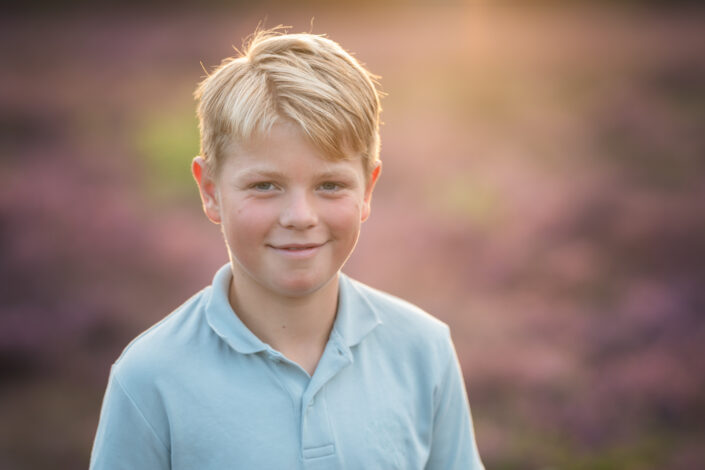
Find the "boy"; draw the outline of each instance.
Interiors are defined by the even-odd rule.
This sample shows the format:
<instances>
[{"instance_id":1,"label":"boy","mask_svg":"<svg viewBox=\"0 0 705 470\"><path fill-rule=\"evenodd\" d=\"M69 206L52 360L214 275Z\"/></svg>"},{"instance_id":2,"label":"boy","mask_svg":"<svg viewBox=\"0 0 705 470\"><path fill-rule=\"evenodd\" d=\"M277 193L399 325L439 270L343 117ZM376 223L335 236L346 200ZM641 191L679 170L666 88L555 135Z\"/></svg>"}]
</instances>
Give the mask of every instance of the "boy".
<instances>
[{"instance_id":1,"label":"boy","mask_svg":"<svg viewBox=\"0 0 705 470\"><path fill-rule=\"evenodd\" d=\"M227 60L197 88L202 153L191 164L207 217L222 228L231 261L216 272L213 283L133 341L113 364L91 459L92 469L481 469L462 377L446 325L414 306L350 279L339 271L356 245L361 223L369 216L372 191L380 175L378 123L381 103L369 72L333 41L318 35L257 32L241 57Z\"/></svg>"}]
</instances>

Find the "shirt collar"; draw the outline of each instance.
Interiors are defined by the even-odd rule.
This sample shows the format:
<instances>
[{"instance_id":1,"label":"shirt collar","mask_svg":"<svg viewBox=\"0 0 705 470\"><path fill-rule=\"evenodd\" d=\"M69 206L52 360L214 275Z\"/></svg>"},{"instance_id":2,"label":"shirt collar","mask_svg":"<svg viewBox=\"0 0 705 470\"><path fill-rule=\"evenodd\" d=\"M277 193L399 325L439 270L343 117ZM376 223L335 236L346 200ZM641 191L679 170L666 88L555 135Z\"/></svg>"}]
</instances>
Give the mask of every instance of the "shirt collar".
<instances>
[{"instance_id":1,"label":"shirt collar","mask_svg":"<svg viewBox=\"0 0 705 470\"><path fill-rule=\"evenodd\" d=\"M250 354L265 350L269 347L250 331L235 313L230 304L228 296L232 274L230 263L221 267L216 273L213 279L209 297L206 307L206 315L208 323L215 332L236 351L245 354Z\"/></svg>"},{"instance_id":2,"label":"shirt collar","mask_svg":"<svg viewBox=\"0 0 705 470\"><path fill-rule=\"evenodd\" d=\"M225 264L216 273L213 279L208 300L206 306L206 317L209 324L214 331L235 350L244 354L250 354L266 350L270 348L248 329L231 307L228 296L232 274L230 264ZM357 344L378 325L382 323L376 311L361 290L357 282L349 278L344 273L339 273L339 290L338 309L333 328L332 336L336 336L346 347L351 347Z\"/></svg>"},{"instance_id":3,"label":"shirt collar","mask_svg":"<svg viewBox=\"0 0 705 470\"><path fill-rule=\"evenodd\" d=\"M376 310L368 300L366 295L362 291L359 283L351 279L343 273L339 273L339 296L337 316L334 324L333 331L339 335L346 346L351 347L357 344L377 326L382 323Z\"/></svg>"}]
</instances>

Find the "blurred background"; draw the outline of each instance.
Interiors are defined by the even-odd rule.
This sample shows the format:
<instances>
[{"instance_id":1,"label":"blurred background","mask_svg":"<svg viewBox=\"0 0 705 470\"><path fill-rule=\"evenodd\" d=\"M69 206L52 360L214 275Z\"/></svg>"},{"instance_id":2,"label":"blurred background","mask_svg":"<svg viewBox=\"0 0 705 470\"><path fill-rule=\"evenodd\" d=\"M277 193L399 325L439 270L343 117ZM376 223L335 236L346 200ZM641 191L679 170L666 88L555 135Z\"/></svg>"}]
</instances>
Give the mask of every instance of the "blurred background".
<instances>
[{"instance_id":1,"label":"blurred background","mask_svg":"<svg viewBox=\"0 0 705 470\"><path fill-rule=\"evenodd\" d=\"M55 2L24 3L0 16L0 465L1 469L86 468L111 363L130 340L207 284L227 258L219 230L204 217L188 165L199 149L192 90L209 71L263 21L265 26L290 25L293 32L327 33L379 75L385 93L382 134L383 173L361 240L345 271L358 279L415 302L451 326L467 382L480 451L488 469L705 469L705 318L705 11L693 2L357 2L159 2L78 2L58 6Z\"/></svg>"}]
</instances>

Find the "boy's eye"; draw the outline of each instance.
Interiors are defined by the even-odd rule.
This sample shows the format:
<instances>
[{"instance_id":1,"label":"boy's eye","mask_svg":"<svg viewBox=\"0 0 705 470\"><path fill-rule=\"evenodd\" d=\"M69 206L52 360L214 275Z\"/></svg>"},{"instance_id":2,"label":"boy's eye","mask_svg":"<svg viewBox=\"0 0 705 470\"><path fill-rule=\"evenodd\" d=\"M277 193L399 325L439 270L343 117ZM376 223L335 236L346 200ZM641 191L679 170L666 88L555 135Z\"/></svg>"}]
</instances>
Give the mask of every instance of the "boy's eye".
<instances>
[{"instance_id":1,"label":"boy's eye","mask_svg":"<svg viewBox=\"0 0 705 470\"><path fill-rule=\"evenodd\" d=\"M327 191L336 191L342 188L342 185L338 183L332 182L324 182L319 186L322 190Z\"/></svg>"},{"instance_id":2,"label":"boy's eye","mask_svg":"<svg viewBox=\"0 0 705 470\"><path fill-rule=\"evenodd\" d=\"M254 183L252 186L253 189L260 191L269 191L273 189L274 189L274 185L270 182L257 182L259 183Z\"/></svg>"}]
</instances>

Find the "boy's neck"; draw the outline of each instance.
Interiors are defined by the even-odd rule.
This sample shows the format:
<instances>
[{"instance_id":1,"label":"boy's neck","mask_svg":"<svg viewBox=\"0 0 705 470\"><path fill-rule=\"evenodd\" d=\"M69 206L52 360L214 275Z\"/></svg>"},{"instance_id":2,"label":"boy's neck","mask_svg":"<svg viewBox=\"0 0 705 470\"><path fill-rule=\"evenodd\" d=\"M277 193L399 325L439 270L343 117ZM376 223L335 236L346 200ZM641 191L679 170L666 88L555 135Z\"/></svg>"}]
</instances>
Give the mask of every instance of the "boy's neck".
<instances>
[{"instance_id":1,"label":"boy's neck","mask_svg":"<svg viewBox=\"0 0 705 470\"><path fill-rule=\"evenodd\" d=\"M326 345L336 316L339 284L337 275L321 288L308 295L301 297L276 296L264 289L245 274L234 272L228 295L231 306L241 320L258 338L283 354L289 359L297 363L312 376Z\"/></svg>"}]
</instances>

